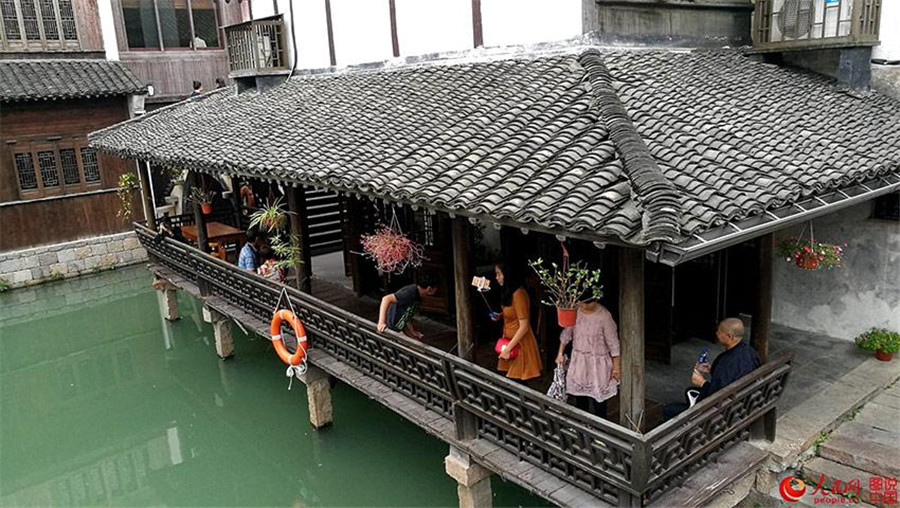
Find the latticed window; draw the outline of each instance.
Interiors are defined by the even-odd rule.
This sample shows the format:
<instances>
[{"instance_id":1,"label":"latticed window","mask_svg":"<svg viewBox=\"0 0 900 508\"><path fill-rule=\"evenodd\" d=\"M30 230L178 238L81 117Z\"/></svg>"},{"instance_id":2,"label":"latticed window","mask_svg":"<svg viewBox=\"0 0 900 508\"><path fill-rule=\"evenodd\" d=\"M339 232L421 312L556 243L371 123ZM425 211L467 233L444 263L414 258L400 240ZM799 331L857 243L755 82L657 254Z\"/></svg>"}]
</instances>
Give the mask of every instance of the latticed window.
<instances>
[{"instance_id":1,"label":"latticed window","mask_svg":"<svg viewBox=\"0 0 900 508\"><path fill-rule=\"evenodd\" d=\"M90 147L83 147L81 150L81 157L84 174L85 183L100 182L100 174L97 159L96 151Z\"/></svg>"},{"instance_id":2,"label":"latticed window","mask_svg":"<svg viewBox=\"0 0 900 508\"><path fill-rule=\"evenodd\" d=\"M38 22L37 12L35 6L34 0L20 0L21 4L22 22L24 26L25 35L28 40L40 40L40 28Z\"/></svg>"},{"instance_id":3,"label":"latticed window","mask_svg":"<svg viewBox=\"0 0 900 508\"><path fill-rule=\"evenodd\" d=\"M32 157L32 153L19 153L15 155L15 162L19 181L20 189L24 191L34 190L38 190L38 185Z\"/></svg>"},{"instance_id":4,"label":"latticed window","mask_svg":"<svg viewBox=\"0 0 900 508\"><path fill-rule=\"evenodd\" d=\"M0 38L0 48L4 49L41 50L56 49L80 50L73 0L0 0L0 26L3 32Z\"/></svg>"},{"instance_id":5,"label":"latticed window","mask_svg":"<svg viewBox=\"0 0 900 508\"><path fill-rule=\"evenodd\" d=\"M59 186L59 177L55 152L51 151L41 151L37 153L38 159L38 164L40 168L43 186L45 189L57 187Z\"/></svg>"},{"instance_id":6,"label":"latticed window","mask_svg":"<svg viewBox=\"0 0 900 508\"><path fill-rule=\"evenodd\" d=\"M77 185L80 181L80 176L77 163L75 150L70 148L68 149L59 149L60 163L63 173L63 177L65 185Z\"/></svg>"},{"instance_id":7,"label":"latticed window","mask_svg":"<svg viewBox=\"0 0 900 508\"><path fill-rule=\"evenodd\" d=\"M21 40L21 33L19 29L19 21L16 12L15 0L0 0L0 15L2 15L3 21L3 27L5 35L8 39L17 40Z\"/></svg>"}]
</instances>

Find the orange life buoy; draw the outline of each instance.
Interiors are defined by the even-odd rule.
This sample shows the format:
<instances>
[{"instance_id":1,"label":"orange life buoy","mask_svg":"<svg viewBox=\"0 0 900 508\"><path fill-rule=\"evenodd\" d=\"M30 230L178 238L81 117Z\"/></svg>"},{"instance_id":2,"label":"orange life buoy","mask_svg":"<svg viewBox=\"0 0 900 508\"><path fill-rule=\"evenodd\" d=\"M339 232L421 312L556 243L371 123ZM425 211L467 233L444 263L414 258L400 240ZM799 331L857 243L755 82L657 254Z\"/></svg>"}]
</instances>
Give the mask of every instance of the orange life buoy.
<instances>
[{"instance_id":1,"label":"orange life buoy","mask_svg":"<svg viewBox=\"0 0 900 508\"><path fill-rule=\"evenodd\" d=\"M275 312L271 322L270 332L272 341L276 351L282 361L289 365L295 366L300 364L305 358L307 350L307 338L305 330L298 317L291 311L287 309L280 309ZM297 348L295 353L291 354L287 349L282 338L282 322L287 321L291 326L297 338L298 342Z\"/></svg>"}]
</instances>

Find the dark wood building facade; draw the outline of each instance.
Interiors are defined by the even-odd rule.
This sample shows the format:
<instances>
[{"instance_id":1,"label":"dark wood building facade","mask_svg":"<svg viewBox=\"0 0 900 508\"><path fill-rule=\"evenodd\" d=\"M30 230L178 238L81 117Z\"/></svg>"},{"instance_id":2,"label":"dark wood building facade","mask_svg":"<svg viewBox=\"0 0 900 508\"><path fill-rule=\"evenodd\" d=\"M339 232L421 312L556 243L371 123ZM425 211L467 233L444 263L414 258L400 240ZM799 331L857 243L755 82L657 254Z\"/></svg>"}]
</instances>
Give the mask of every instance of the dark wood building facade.
<instances>
[{"instance_id":1,"label":"dark wood building facade","mask_svg":"<svg viewBox=\"0 0 900 508\"><path fill-rule=\"evenodd\" d=\"M132 99L144 94L144 86L124 65L104 60L104 45L97 0L52 0L37 2L11 0L0 4L0 161L0 251L8 251L126 230L125 222L115 216L119 206L115 191L119 178L133 163L95 151L87 142L87 133L129 119L132 110L140 109L141 101Z\"/></svg>"}]
</instances>

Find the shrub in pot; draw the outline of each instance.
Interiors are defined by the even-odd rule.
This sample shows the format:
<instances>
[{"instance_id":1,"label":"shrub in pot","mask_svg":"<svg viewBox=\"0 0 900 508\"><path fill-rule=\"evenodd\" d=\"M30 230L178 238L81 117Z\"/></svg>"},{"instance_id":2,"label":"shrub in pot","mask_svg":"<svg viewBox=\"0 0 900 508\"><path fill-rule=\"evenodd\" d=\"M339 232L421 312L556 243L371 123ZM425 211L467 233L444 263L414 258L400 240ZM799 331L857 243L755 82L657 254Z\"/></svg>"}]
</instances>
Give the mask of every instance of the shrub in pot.
<instances>
[{"instance_id":1,"label":"shrub in pot","mask_svg":"<svg viewBox=\"0 0 900 508\"><path fill-rule=\"evenodd\" d=\"M590 295L598 299L603 296L602 285L599 284L600 278L600 270L590 270L581 261L570 265L565 264L561 267L556 263L551 263L549 268L545 267L542 258L528 263L540 278L542 284L546 289L542 303L556 307L559 325L563 327L569 327L574 326L577 313L576 308L578 303Z\"/></svg>"},{"instance_id":2,"label":"shrub in pot","mask_svg":"<svg viewBox=\"0 0 900 508\"><path fill-rule=\"evenodd\" d=\"M212 203L216 193L210 190L204 189L200 187L193 187L191 191L191 199L201 205L201 210L204 215L211 214L213 210Z\"/></svg>"},{"instance_id":3,"label":"shrub in pot","mask_svg":"<svg viewBox=\"0 0 900 508\"><path fill-rule=\"evenodd\" d=\"M883 361L891 361L893 354L900 350L900 333L882 328L873 327L855 338L855 342L858 347L862 349L874 351L877 359Z\"/></svg>"}]
</instances>

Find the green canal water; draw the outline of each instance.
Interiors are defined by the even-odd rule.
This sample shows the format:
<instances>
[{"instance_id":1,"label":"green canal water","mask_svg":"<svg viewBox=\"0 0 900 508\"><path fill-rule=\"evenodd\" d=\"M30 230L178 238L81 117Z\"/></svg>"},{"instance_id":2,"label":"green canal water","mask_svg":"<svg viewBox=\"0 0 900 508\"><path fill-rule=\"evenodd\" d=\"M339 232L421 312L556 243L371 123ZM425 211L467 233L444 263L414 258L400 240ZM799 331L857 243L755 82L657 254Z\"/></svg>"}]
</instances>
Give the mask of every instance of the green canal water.
<instances>
[{"instance_id":1,"label":"green canal water","mask_svg":"<svg viewBox=\"0 0 900 508\"><path fill-rule=\"evenodd\" d=\"M295 382L291 391L281 363L265 338L244 336L236 327L236 357L223 363L215 355L212 327L202 321L198 302L182 294L179 301L182 320L169 324L161 318L159 301L145 269L136 267L0 294L0 506L457 506L456 485L442 469L447 445L351 388L339 383L333 391L335 425L323 431L313 431L309 424L304 385ZM493 481L494 506L536 506L547 502L495 477Z\"/></svg>"}]
</instances>

